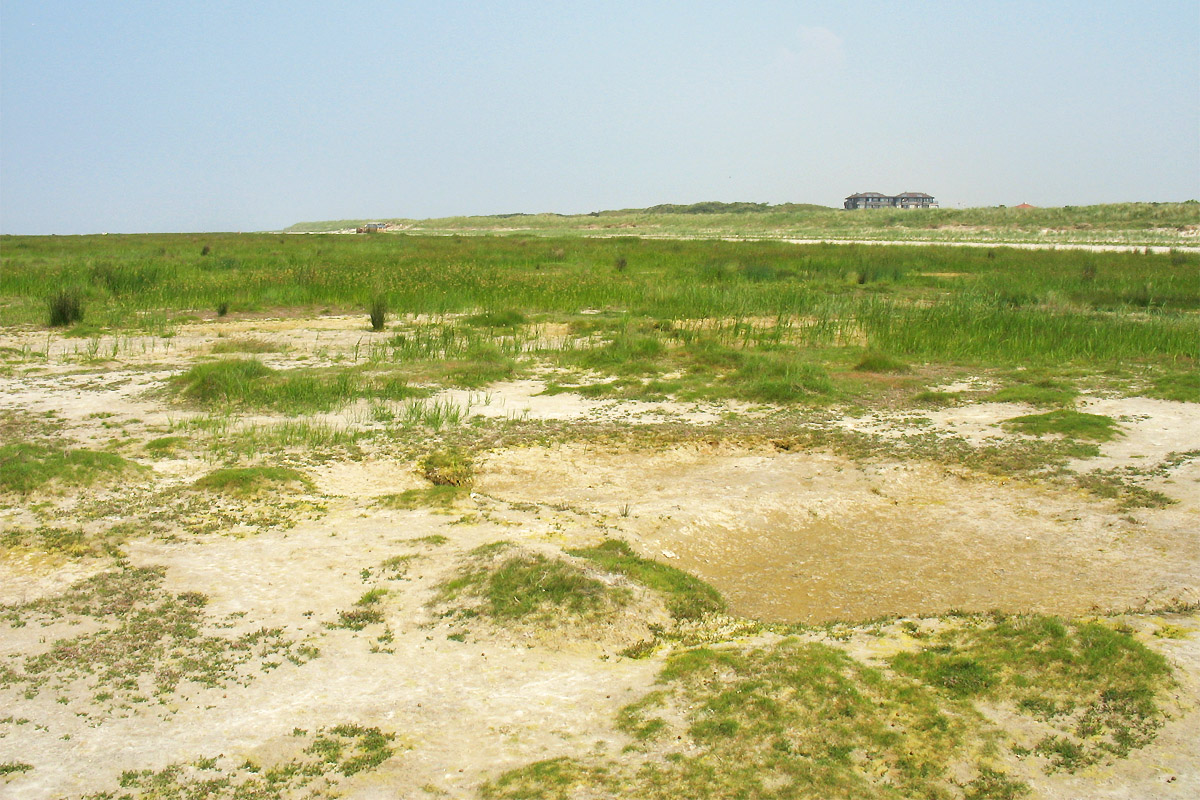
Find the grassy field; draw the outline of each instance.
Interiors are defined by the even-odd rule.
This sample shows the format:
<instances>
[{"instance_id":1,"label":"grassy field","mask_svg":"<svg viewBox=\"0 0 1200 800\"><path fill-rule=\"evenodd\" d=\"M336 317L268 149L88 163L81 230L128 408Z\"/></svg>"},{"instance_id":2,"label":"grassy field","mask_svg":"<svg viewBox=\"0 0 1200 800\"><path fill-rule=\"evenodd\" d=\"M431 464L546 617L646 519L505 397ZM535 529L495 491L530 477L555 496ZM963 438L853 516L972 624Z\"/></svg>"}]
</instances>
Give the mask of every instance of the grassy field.
<instances>
[{"instance_id":1,"label":"grassy field","mask_svg":"<svg viewBox=\"0 0 1200 800\"><path fill-rule=\"evenodd\" d=\"M578 215L542 214L514 214L422 220L378 219L406 232L444 235L518 232L547 236L613 236L733 238L1000 242L1177 246L1193 245L1200 220L1200 205L1193 201L1180 203L1131 203L1020 209L1003 207L918 210L883 209L851 212L808 204L700 203L689 205L662 205L644 209L610 210ZM325 232L349 230L365 225L368 219L297 223L286 230L290 232Z\"/></svg>"},{"instance_id":2,"label":"grassy field","mask_svg":"<svg viewBox=\"0 0 1200 800\"><path fill-rule=\"evenodd\" d=\"M838 239L862 236L852 215L809 207L658 208L587 216L436 221L438 234L323 235L237 234L0 238L0 707L0 788L37 797L357 797L388 790L408 797L636 797L1053 798L1123 778L1179 798L1198 784L1170 771L1192 759L1200 657L1194 527L1200 478L1200 253L722 241L723 230L762 240L803 226ZM1155 244L1196 223L1192 203L1080 209L933 211L923 232L906 225L916 213L871 216L877 236L954 238L964 225L1035 237L1124 237Z\"/></svg>"}]
</instances>

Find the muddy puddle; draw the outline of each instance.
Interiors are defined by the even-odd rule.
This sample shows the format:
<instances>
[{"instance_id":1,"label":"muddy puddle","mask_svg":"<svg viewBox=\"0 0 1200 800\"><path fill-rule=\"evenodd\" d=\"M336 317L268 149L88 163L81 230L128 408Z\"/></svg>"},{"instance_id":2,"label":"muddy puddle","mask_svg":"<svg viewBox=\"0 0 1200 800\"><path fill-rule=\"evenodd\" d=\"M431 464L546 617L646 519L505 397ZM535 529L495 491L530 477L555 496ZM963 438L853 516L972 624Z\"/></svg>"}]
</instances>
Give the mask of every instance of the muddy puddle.
<instances>
[{"instance_id":1,"label":"muddy puddle","mask_svg":"<svg viewBox=\"0 0 1200 800\"><path fill-rule=\"evenodd\" d=\"M612 535L626 537L645 554L697 574L721 590L735 613L765 620L816 623L834 620L859 621L883 616L943 614L950 611L1038 611L1070 615L1195 602L1200 584L1200 542L1194 501L1132 515L1075 490L955 474L933 465L856 465L832 455L756 453L605 454L561 449L504 454L504 462L491 465L487 491L503 498L563 504L589 514L611 514ZM1179 475L1178 491L1194 494L1198 475Z\"/></svg>"}]
</instances>

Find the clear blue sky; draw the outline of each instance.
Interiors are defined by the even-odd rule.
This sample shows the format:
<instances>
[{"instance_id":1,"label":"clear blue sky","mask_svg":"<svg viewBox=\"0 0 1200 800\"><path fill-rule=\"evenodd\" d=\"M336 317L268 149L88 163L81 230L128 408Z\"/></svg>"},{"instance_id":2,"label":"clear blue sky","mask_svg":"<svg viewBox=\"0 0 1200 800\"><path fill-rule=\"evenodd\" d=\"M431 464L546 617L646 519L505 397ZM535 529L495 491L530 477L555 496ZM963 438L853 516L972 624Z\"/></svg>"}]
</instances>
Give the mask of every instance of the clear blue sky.
<instances>
[{"instance_id":1,"label":"clear blue sky","mask_svg":"<svg viewBox=\"0 0 1200 800\"><path fill-rule=\"evenodd\" d=\"M301 220L551 211L564 213L706 200L816 203L834 206L853 191L927 191L949 206L1172 201L1200 197L1200 4L1193 0L1039 2L355 2L61 2L0 0L0 232L57 233L276 229Z\"/></svg>"}]
</instances>

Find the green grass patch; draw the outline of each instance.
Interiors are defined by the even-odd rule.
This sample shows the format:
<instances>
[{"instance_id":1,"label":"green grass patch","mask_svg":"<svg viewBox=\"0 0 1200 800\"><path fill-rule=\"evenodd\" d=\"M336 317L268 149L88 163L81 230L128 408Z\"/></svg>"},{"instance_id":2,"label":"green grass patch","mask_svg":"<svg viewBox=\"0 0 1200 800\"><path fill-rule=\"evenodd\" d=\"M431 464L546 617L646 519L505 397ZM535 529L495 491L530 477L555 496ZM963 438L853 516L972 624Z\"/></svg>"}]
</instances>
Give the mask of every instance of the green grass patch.
<instances>
[{"instance_id":1,"label":"green grass patch","mask_svg":"<svg viewBox=\"0 0 1200 800\"><path fill-rule=\"evenodd\" d=\"M1020 416L1007 420L1002 423L1007 428L1031 435L1058 434L1071 438L1102 442L1109 441L1119 435L1119 428L1115 420L1107 416L1097 415L1066 409L1037 414Z\"/></svg>"},{"instance_id":2,"label":"green grass patch","mask_svg":"<svg viewBox=\"0 0 1200 800\"><path fill-rule=\"evenodd\" d=\"M482 614L498 621L549 620L565 621L568 617L592 618L628 600L627 593L612 589L571 563L532 553L507 554L509 547L474 550L472 561L461 569L457 575L439 586L435 603L444 606L459 605L459 613Z\"/></svg>"},{"instance_id":3,"label":"green grass patch","mask_svg":"<svg viewBox=\"0 0 1200 800\"><path fill-rule=\"evenodd\" d=\"M139 468L136 464L115 453L79 448L62 448L47 443L17 442L0 446L0 491L26 493L45 488L50 485L67 486L90 485L98 481L111 479Z\"/></svg>"},{"instance_id":4,"label":"green grass patch","mask_svg":"<svg viewBox=\"0 0 1200 800\"><path fill-rule=\"evenodd\" d=\"M195 404L207 406L259 408L297 414L328 411L359 399L399 400L427 396L427 391L410 387L404 377L388 373L370 373L358 368L297 370L277 371L252 358L236 358L195 365L171 381L180 397Z\"/></svg>"},{"instance_id":5,"label":"green grass patch","mask_svg":"<svg viewBox=\"0 0 1200 800\"><path fill-rule=\"evenodd\" d=\"M377 728L346 723L310 732L296 728L292 734L303 748L295 757L258 763L247 759L238 760L222 755L173 764L159 770L126 770L119 778L119 789L84 795L80 800L111 800L116 797L131 800L157 800L161 798L231 800L283 800L294 797L326 798L341 796L340 782L343 778L376 769L396 752L395 734Z\"/></svg>"},{"instance_id":6,"label":"green grass patch","mask_svg":"<svg viewBox=\"0 0 1200 800\"><path fill-rule=\"evenodd\" d=\"M1080 393L1072 387L1050 380L1042 380L1032 383L1015 385L1003 388L991 396L990 400L997 402L1006 402L1023 403L1043 407L1069 406L1073 404Z\"/></svg>"},{"instance_id":7,"label":"green grass patch","mask_svg":"<svg viewBox=\"0 0 1200 800\"><path fill-rule=\"evenodd\" d=\"M1168 374L1153 380L1151 387L1142 393L1146 396L1161 399L1182 402L1200 403L1200 370L1193 369L1189 371Z\"/></svg>"},{"instance_id":8,"label":"green grass patch","mask_svg":"<svg viewBox=\"0 0 1200 800\"><path fill-rule=\"evenodd\" d=\"M958 403L961 398L961 394L956 392L951 392L932 390L925 390L915 394L911 399L911 404L917 407L928 408L944 408L952 406Z\"/></svg>"},{"instance_id":9,"label":"green grass patch","mask_svg":"<svg viewBox=\"0 0 1200 800\"><path fill-rule=\"evenodd\" d=\"M195 481L193 485L195 488L230 494L243 497L279 487L295 486L312 489L312 481L303 473L291 467L253 466L254 467L224 468L215 470Z\"/></svg>"},{"instance_id":10,"label":"green grass patch","mask_svg":"<svg viewBox=\"0 0 1200 800\"><path fill-rule=\"evenodd\" d=\"M567 551L570 555L586 559L595 563L606 571L624 575L663 595L668 609L675 618L683 620L699 619L707 614L725 611L725 603L719 592L708 584L680 569L636 555L627 543L619 540L609 540L595 547Z\"/></svg>"},{"instance_id":11,"label":"green grass patch","mask_svg":"<svg viewBox=\"0 0 1200 800\"><path fill-rule=\"evenodd\" d=\"M145 701L147 692L160 697L173 694L182 682L213 688L252 682L255 676L285 660L301 665L317 655L316 648L291 641L280 628L264 628L234 636L216 636L203 632L211 623L204 611L208 598L195 592L169 593L162 588L163 568L125 568L101 573L74 584L62 594L23 604L0 607L0 618L11 624L90 621L90 631L70 638L57 639L41 652L27 657L6 675L6 682L24 687L28 697L49 689L62 693L73 686L92 695L107 694L101 706L88 708L88 715L132 714L132 704Z\"/></svg>"},{"instance_id":12,"label":"green grass patch","mask_svg":"<svg viewBox=\"0 0 1200 800\"><path fill-rule=\"evenodd\" d=\"M10 761L0 763L0 776L5 776L27 772L33 770L33 766L23 762Z\"/></svg>"}]
</instances>

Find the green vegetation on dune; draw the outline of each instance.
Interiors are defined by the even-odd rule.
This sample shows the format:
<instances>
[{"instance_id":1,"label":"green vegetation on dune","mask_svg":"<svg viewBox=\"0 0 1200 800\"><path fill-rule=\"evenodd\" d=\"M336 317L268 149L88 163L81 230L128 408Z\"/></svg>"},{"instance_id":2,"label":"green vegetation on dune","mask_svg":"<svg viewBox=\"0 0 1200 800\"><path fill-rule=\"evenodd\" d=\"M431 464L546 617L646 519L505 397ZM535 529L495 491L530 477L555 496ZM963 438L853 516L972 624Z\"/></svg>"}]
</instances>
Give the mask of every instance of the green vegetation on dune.
<instances>
[{"instance_id":1,"label":"green vegetation on dune","mask_svg":"<svg viewBox=\"0 0 1200 800\"><path fill-rule=\"evenodd\" d=\"M516 231L546 235L563 235L728 236L896 240L1043 241L1082 242L1182 243L1179 233L1200 226L1200 204L1193 202L1137 203L1031 208L985 207L961 209L945 208L925 210L881 209L849 212L819 205L787 203L776 205L748 202L703 202L690 204L663 204L642 209L607 210L585 214L523 213L417 220L406 219L372 220L392 223L396 229L412 233L504 233ZM294 232L327 232L357 228L367 220L297 223L286 230Z\"/></svg>"}]
</instances>

